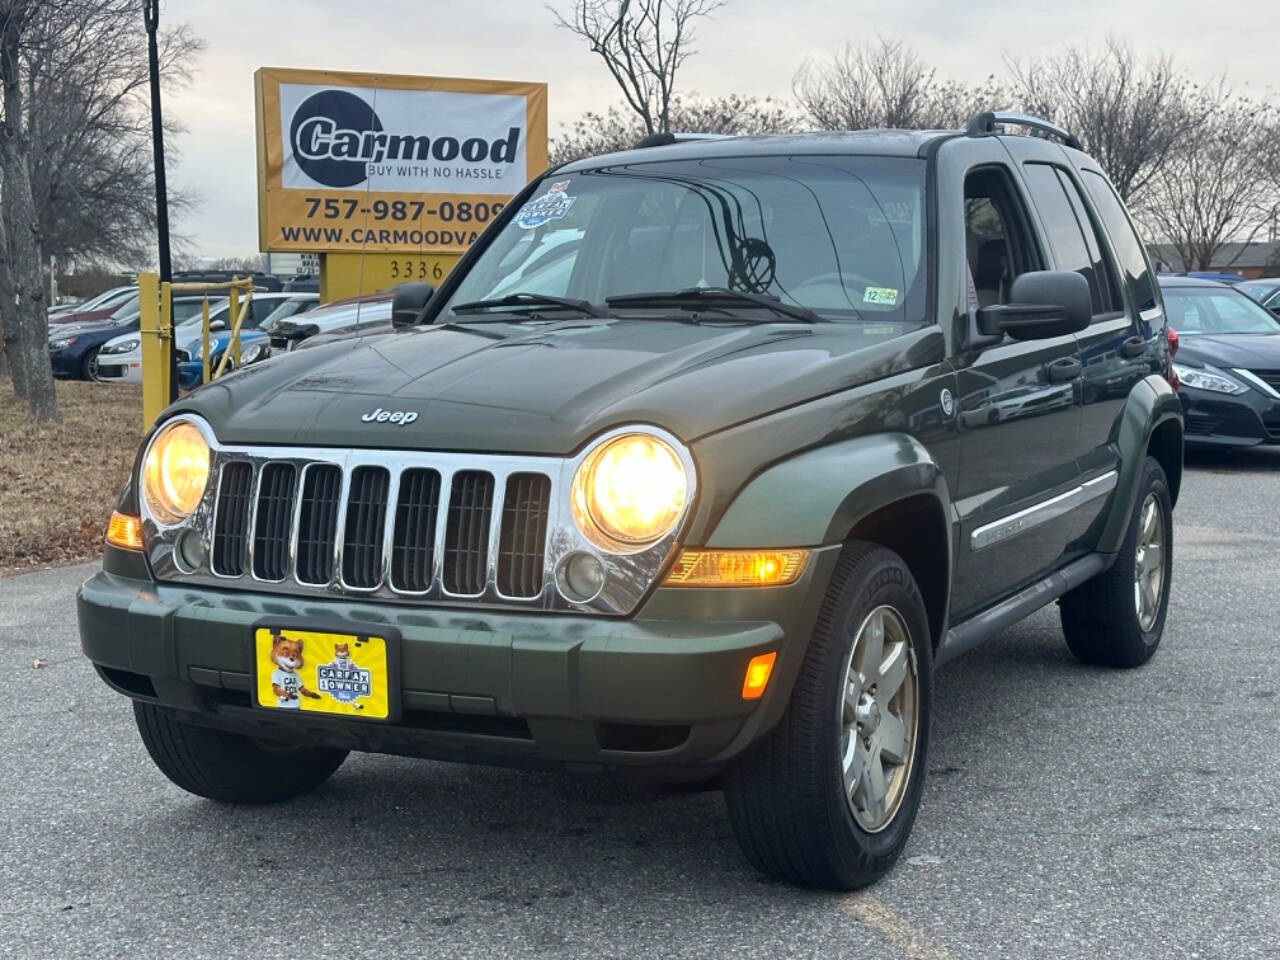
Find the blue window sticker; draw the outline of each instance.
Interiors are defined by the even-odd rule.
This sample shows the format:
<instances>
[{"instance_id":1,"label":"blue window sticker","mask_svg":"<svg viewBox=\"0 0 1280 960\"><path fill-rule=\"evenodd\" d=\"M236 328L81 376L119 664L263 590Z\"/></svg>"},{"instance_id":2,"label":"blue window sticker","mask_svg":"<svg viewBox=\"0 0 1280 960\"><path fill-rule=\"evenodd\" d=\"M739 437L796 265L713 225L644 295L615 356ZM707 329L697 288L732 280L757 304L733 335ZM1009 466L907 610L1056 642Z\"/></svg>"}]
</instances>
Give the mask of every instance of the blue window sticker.
<instances>
[{"instance_id":1,"label":"blue window sticker","mask_svg":"<svg viewBox=\"0 0 1280 960\"><path fill-rule=\"evenodd\" d=\"M529 201L518 211L515 221L520 228L533 229L553 220L564 219L577 198L566 194L570 181L562 180L552 184L546 193Z\"/></svg>"}]
</instances>

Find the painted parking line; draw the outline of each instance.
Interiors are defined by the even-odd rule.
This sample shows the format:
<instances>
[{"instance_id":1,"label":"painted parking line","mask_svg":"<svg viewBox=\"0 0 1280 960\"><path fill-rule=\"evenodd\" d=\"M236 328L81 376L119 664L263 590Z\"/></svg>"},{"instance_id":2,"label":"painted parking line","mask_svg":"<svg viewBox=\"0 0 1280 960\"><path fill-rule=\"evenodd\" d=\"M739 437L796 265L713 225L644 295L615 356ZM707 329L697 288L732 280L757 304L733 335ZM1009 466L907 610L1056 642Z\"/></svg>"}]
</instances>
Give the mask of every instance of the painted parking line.
<instances>
[{"instance_id":1,"label":"painted parking line","mask_svg":"<svg viewBox=\"0 0 1280 960\"><path fill-rule=\"evenodd\" d=\"M841 908L910 960L958 960L955 954L931 937L916 928L904 916L890 908L872 894L860 892L843 898L839 903Z\"/></svg>"}]
</instances>

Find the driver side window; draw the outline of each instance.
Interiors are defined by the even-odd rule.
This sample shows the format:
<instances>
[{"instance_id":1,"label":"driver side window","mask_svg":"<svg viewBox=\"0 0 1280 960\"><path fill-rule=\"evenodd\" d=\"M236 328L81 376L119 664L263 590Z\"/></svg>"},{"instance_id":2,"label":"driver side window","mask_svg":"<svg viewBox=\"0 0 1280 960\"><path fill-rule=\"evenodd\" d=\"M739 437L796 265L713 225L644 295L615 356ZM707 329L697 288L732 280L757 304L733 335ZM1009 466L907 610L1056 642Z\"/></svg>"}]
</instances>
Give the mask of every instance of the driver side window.
<instances>
[{"instance_id":1,"label":"driver side window","mask_svg":"<svg viewBox=\"0 0 1280 960\"><path fill-rule=\"evenodd\" d=\"M973 170L966 176L964 189L966 252L970 280L969 297L971 310L1009 302L1009 293L1013 278L1019 274L1040 268L1023 209L1007 173L996 166Z\"/></svg>"}]
</instances>

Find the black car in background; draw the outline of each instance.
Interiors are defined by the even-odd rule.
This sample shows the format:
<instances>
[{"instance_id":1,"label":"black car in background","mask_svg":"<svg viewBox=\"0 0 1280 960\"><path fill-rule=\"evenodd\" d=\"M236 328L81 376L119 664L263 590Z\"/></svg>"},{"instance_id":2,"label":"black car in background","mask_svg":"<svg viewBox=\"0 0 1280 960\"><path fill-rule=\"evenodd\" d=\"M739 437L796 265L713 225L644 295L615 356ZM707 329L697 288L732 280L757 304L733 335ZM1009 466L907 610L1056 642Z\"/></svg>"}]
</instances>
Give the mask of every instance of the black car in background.
<instances>
[{"instance_id":1,"label":"black car in background","mask_svg":"<svg viewBox=\"0 0 1280 960\"><path fill-rule=\"evenodd\" d=\"M1273 313L1280 315L1280 277L1275 278L1267 278L1243 282L1237 285L1238 289L1257 301Z\"/></svg>"},{"instance_id":2,"label":"black car in background","mask_svg":"<svg viewBox=\"0 0 1280 960\"><path fill-rule=\"evenodd\" d=\"M1226 446L1248 446L1265 443L1280 443L1280 319L1237 288L1210 281L1174 276L1160 279L1169 326L1177 332L1179 344L1174 367L1181 384L1179 391L1185 414L1185 442Z\"/></svg>"}]
</instances>

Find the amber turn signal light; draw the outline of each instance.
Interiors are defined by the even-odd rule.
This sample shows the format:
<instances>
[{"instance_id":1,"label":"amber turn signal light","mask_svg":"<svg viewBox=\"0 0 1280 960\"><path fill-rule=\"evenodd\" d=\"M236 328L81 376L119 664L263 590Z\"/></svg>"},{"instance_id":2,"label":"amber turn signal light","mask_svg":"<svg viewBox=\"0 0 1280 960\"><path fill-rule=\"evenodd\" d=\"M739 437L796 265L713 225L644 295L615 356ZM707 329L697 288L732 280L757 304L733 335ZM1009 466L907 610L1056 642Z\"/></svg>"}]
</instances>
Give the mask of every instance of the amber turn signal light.
<instances>
[{"instance_id":1,"label":"amber turn signal light","mask_svg":"<svg viewBox=\"0 0 1280 960\"><path fill-rule=\"evenodd\" d=\"M742 699L747 700L759 699L763 694L776 659L776 652L770 652L752 657L746 670L742 692Z\"/></svg>"},{"instance_id":2,"label":"amber turn signal light","mask_svg":"<svg viewBox=\"0 0 1280 960\"><path fill-rule=\"evenodd\" d=\"M125 514L115 511L111 516L107 530L106 541L110 544L120 548L134 550L142 550L144 545L141 522L139 517Z\"/></svg>"},{"instance_id":3,"label":"amber turn signal light","mask_svg":"<svg viewBox=\"0 0 1280 960\"><path fill-rule=\"evenodd\" d=\"M795 582L804 570L809 554L808 549L795 549L762 551L748 550L707 550L692 549L681 551L665 580L666 586L687 587L752 587L785 585Z\"/></svg>"}]
</instances>

